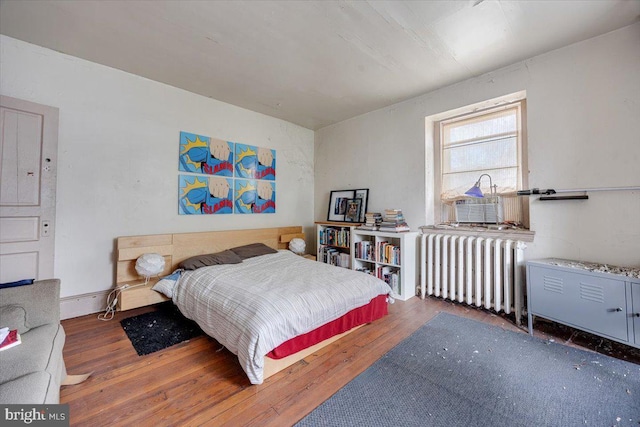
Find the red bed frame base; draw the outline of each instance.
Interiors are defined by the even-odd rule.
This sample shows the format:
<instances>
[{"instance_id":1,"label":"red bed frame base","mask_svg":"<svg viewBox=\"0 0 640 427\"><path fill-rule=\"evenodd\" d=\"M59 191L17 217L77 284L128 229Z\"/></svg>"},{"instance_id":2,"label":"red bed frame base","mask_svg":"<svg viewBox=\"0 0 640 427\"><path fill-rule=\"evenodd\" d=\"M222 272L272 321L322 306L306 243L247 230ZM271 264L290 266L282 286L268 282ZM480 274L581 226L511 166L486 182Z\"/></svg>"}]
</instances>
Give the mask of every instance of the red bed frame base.
<instances>
[{"instance_id":1,"label":"red bed frame base","mask_svg":"<svg viewBox=\"0 0 640 427\"><path fill-rule=\"evenodd\" d=\"M374 321L388 314L387 299L387 295L379 295L371 300L367 305L354 309L350 311L341 317L305 334L295 337L283 343L267 354L266 356L272 359L280 359L286 357L306 348L310 347L327 339L350 330L355 327Z\"/></svg>"}]
</instances>

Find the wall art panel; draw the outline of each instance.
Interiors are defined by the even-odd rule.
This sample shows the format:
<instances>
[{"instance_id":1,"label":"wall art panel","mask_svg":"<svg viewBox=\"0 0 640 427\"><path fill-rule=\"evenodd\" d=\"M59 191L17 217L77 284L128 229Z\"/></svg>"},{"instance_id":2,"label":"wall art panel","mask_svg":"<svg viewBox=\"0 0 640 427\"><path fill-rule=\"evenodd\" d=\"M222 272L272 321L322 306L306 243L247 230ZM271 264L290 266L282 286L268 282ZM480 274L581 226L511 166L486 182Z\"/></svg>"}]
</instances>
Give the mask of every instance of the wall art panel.
<instances>
[{"instance_id":1,"label":"wall art panel","mask_svg":"<svg viewBox=\"0 0 640 427\"><path fill-rule=\"evenodd\" d=\"M276 151L272 149L236 143L235 146L235 176L240 178L259 179L275 181L276 175Z\"/></svg>"},{"instance_id":2,"label":"wall art panel","mask_svg":"<svg viewBox=\"0 0 640 427\"><path fill-rule=\"evenodd\" d=\"M233 179L223 177L211 176L187 175L179 174L179 214L229 214L233 213Z\"/></svg>"},{"instance_id":3,"label":"wall art panel","mask_svg":"<svg viewBox=\"0 0 640 427\"><path fill-rule=\"evenodd\" d=\"M234 143L232 142L186 132L180 132L179 171L198 173L210 175L227 176L233 176L234 152Z\"/></svg>"},{"instance_id":4,"label":"wall art panel","mask_svg":"<svg viewBox=\"0 0 640 427\"><path fill-rule=\"evenodd\" d=\"M275 213L276 209L276 187L274 182L259 180L235 179L234 200L234 213L243 214Z\"/></svg>"}]
</instances>

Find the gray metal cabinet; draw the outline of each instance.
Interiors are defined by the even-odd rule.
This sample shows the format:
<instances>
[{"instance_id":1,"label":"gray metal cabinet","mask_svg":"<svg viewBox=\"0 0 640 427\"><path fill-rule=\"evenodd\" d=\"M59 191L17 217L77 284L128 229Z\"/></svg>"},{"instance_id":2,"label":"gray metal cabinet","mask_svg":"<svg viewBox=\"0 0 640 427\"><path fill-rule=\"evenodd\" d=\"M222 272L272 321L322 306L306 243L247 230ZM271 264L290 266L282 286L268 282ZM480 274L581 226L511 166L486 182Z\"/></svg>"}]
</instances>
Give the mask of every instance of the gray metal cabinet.
<instances>
[{"instance_id":1,"label":"gray metal cabinet","mask_svg":"<svg viewBox=\"0 0 640 427\"><path fill-rule=\"evenodd\" d=\"M631 283L632 303L632 311L631 316L632 318L635 342L637 346L640 346L640 283Z\"/></svg>"},{"instance_id":2,"label":"gray metal cabinet","mask_svg":"<svg viewBox=\"0 0 640 427\"><path fill-rule=\"evenodd\" d=\"M640 279L608 273L597 272L561 265L567 261L552 259L527 261L527 294L529 326L529 332L533 335L533 316L538 316L620 342L640 348Z\"/></svg>"}]
</instances>

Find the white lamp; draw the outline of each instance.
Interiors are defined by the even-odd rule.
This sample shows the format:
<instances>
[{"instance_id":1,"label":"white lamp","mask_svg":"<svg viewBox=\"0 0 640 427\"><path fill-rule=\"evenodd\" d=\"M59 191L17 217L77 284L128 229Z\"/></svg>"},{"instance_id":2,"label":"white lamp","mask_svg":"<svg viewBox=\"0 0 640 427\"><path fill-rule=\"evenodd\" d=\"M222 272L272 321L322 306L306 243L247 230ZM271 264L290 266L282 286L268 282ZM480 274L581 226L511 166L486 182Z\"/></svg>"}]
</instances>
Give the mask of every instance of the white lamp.
<instances>
[{"instance_id":1,"label":"white lamp","mask_svg":"<svg viewBox=\"0 0 640 427\"><path fill-rule=\"evenodd\" d=\"M145 253L137 259L135 267L136 270L139 275L145 277L145 281L147 282L151 276L157 275L164 271L165 261L163 256L157 253Z\"/></svg>"},{"instance_id":2,"label":"white lamp","mask_svg":"<svg viewBox=\"0 0 640 427\"><path fill-rule=\"evenodd\" d=\"M300 238L293 238L289 243L289 249L293 252L298 255L303 255L305 252L306 248L306 244L304 240Z\"/></svg>"}]
</instances>

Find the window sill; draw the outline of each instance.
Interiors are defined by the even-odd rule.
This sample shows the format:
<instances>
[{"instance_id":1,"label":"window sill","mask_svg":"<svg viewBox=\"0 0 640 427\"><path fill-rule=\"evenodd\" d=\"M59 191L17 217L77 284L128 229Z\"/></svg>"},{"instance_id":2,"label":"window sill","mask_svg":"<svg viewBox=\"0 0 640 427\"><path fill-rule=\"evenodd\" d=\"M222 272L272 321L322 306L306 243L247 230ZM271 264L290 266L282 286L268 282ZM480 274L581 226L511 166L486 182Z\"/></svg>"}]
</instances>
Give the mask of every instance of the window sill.
<instances>
[{"instance_id":1,"label":"window sill","mask_svg":"<svg viewBox=\"0 0 640 427\"><path fill-rule=\"evenodd\" d=\"M535 232L530 230L497 225L476 226L468 225L470 226L442 224L438 225L421 226L420 231L425 234L431 234L439 232L455 235L488 238L495 238L516 240L530 243L534 241ZM500 227L508 227L501 230Z\"/></svg>"}]
</instances>

